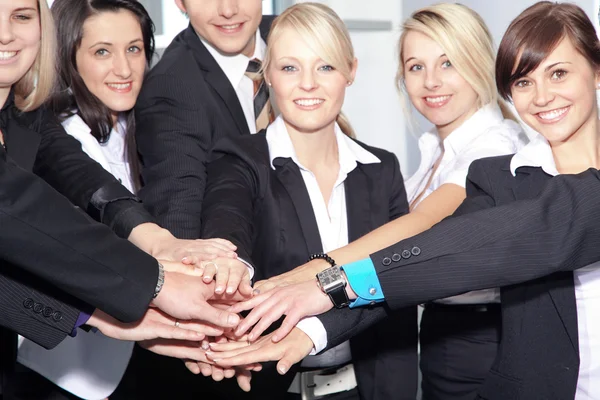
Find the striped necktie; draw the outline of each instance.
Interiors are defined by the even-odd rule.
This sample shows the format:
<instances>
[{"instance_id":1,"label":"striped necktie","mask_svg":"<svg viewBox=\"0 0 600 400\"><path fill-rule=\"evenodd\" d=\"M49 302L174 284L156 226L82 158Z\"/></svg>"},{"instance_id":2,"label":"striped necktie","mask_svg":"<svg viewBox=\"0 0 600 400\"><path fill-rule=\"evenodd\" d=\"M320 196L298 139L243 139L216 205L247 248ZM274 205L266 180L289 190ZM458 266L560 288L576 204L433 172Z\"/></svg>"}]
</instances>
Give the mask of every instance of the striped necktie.
<instances>
[{"instance_id":1,"label":"striped necktie","mask_svg":"<svg viewBox=\"0 0 600 400\"><path fill-rule=\"evenodd\" d=\"M261 61L257 59L249 60L249 64L245 74L254 82L254 112L256 123L256 130L257 132L267 127L275 119L274 112L269 100L269 90L264 78L263 74L260 73L261 65Z\"/></svg>"}]
</instances>

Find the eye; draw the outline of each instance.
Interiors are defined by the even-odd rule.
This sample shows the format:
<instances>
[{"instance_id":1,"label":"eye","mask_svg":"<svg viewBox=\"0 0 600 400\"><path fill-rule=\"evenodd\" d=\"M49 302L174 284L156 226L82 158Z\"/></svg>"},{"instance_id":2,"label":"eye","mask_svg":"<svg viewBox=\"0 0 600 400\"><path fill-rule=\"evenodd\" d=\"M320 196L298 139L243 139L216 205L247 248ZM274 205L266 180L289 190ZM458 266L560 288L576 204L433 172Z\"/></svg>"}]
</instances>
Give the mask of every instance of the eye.
<instances>
[{"instance_id":1,"label":"eye","mask_svg":"<svg viewBox=\"0 0 600 400\"><path fill-rule=\"evenodd\" d=\"M452 66L451 62L448 60L447 60L442 63L442 68L448 68Z\"/></svg>"},{"instance_id":2,"label":"eye","mask_svg":"<svg viewBox=\"0 0 600 400\"><path fill-rule=\"evenodd\" d=\"M103 57L109 54L108 50L104 49L98 49L94 54L98 56Z\"/></svg>"},{"instance_id":3,"label":"eye","mask_svg":"<svg viewBox=\"0 0 600 400\"><path fill-rule=\"evenodd\" d=\"M28 21L32 19L33 18L31 15L25 14L17 14L13 16L15 17L14 18L19 21Z\"/></svg>"},{"instance_id":4,"label":"eye","mask_svg":"<svg viewBox=\"0 0 600 400\"><path fill-rule=\"evenodd\" d=\"M335 69L333 66L329 65L324 65L319 68L320 71L324 71L329 72L336 70Z\"/></svg>"},{"instance_id":5,"label":"eye","mask_svg":"<svg viewBox=\"0 0 600 400\"><path fill-rule=\"evenodd\" d=\"M568 73L567 71L560 69L553 71L551 78L553 80L560 80L564 78Z\"/></svg>"},{"instance_id":6,"label":"eye","mask_svg":"<svg viewBox=\"0 0 600 400\"><path fill-rule=\"evenodd\" d=\"M129 47L127 51L130 53L137 53L141 52L141 51L140 47L136 46L132 46L130 47Z\"/></svg>"},{"instance_id":7,"label":"eye","mask_svg":"<svg viewBox=\"0 0 600 400\"><path fill-rule=\"evenodd\" d=\"M411 66L410 66L408 70L412 72L417 71L421 71L423 68L423 66L419 64L415 64Z\"/></svg>"},{"instance_id":8,"label":"eye","mask_svg":"<svg viewBox=\"0 0 600 400\"><path fill-rule=\"evenodd\" d=\"M527 81L529 80L522 79L514 82L513 86L517 88L523 88L531 85L531 82Z\"/></svg>"},{"instance_id":9,"label":"eye","mask_svg":"<svg viewBox=\"0 0 600 400\"><path fill-rule=\"evenodd\" d=\"M282 71L289 72L293 72L297 70L296 67L288 65L287 66L283 66L281 69Z\"/></svg>"}]
</instances>

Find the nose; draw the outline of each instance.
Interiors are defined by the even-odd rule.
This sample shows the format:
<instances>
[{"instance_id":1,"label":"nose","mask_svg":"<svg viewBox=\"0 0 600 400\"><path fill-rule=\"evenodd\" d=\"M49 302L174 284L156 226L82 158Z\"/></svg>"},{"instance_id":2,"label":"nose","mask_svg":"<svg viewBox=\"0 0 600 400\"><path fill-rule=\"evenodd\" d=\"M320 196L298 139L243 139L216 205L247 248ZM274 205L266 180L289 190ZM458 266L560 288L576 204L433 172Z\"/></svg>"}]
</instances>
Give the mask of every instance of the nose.
<instances>
[{"instance_id":1,"label":"nose","mask_svg":"<svg viewBox=\"0 0 600 400\"><path fill-rule=\"evenodd\" d=\"M554 100L554 95L547 84L542 83L535 85L535 92L533 101L536 106L542 107L547 105Z\"/></svg>"},{"instance_id":2,"label":"nose","mask_svg":"<svg viewBox=\"0 0 600 400\"><path fill-rule=\"evenodd\" d=\"M219 15L220 15L225 18L229 19L235 16L238 12L239 8L239 4L238 4L240 0L222 0L220 1L219 10Z\"/></svg>"},{"instance_id":3,"label":"nose","mask_svg":"<svg viewBox=\"0 0 600 400\"><path fill-rule=\"evenodd\" d=\"M306 69L302 71L301 75L300 84L299 86L305 91L310 91L314 90L317 86L317 82L314 75L313 71L310 69Z\"/></svg>"},{"instance_id":4,"label":"nose","mask_svg":"<svg viewBox=\"0 0 600 400\"><path fill-rule=\"evenodd\" d=\"M13 29L12 24L3 17L0 21L0 43L5 45L10 43L14 41L15 37Z\"/></svg>"},{"instance_id":5,"label":"nose","mask_svg":"<svg viewBox=\"0 0 600 400\"><path fill-rule=\"evenodd\" d=\"M127 79L131 76L132 72L129 60L125 54L119 54L115 56L113 63L113 71L116 76L123 79Z\"/></svg>"},{"instance_id":6,"label":"nose","mask_svg":"<svg viewBox=\"0 0 600 400\"><path fill-rule=\"evenodd\" d=\"M432 69L426 69L426 73L424 85L427 89L431 90L435 90L441 87L442 83L439 77L438 73L435 68L430 68Z\"/></svg>"}]
</instances>

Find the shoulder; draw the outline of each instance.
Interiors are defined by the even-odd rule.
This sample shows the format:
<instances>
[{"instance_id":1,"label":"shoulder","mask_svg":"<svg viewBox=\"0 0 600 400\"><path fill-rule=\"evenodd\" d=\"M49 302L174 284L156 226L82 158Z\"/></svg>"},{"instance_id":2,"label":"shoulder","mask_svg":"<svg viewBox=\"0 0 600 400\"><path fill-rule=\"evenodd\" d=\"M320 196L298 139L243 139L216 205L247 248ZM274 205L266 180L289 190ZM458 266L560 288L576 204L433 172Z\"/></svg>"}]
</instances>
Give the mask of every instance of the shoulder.
<instances>
[{"instance_id":1,"label":"shoulder","mask_svg":"<svg viewBox=\"0 0 600 400\"><path fill-rule=\"evenodd\" d=\"M495 148L506 153L516 153L527 141L527 137L519 124L512 120L504 119L503 121L488 127L476 137L468 147L471 150L479 148Z\"/></svg>"},{"instance_id":2,"label":"shoulder","mask_svg":"<svg viewBox=\"0 0 600 400\"><path fill-rule=\"evenodd\" d=\"M202 72L196 62L190 43L191 28L187 28L176 36L164 52L160 59L152 69L148 73L144 83L150 82L161 77L175 77L180 79L191 78L197 78L197 74ZM193 69L194 74L191 73Z\"/></svg>"},{"instance_id":3,"label":"shoulder","mask_svg":"<svg viewBox=\"0 0 600 400\"><path fill-rule=\"evenodd\" d=\"M472 162L469 168L467 176L467 180L473 183L477 183L480 187L486 182L497 182L501 180L511 179L512 175L510 171L510 163L514 155L513 154L489 157L479 159Z\"/></svg>"},{"instance_id":4,"label":"shoulder","mask_svg":"<svg viewBox=\"0 0 600 400\"><path fill-rule=\"evenodd\" d=\"M269 152L266 137L266 131L262 131L252 135L242 135L234 138L230 137L224 137L216 142L212 150L210 160L211 162L219 159L223 157L236 158L250 165L264 164L269 165Z\"/></svg>"},{"instance_id":5,"label":"shoulder","mask_svg":"<svg viewBox=\"0 0 600 400\"><path fill-rule=\"evenodd\" d=\"M353 142L379 159L381 163L367 164L364 166L370 166L374 168L391 168L395 167L399 163L395 154L387 150L380 148L368 145L361 141L356 139L350 138Z\"/></svg>"}]
</instances>

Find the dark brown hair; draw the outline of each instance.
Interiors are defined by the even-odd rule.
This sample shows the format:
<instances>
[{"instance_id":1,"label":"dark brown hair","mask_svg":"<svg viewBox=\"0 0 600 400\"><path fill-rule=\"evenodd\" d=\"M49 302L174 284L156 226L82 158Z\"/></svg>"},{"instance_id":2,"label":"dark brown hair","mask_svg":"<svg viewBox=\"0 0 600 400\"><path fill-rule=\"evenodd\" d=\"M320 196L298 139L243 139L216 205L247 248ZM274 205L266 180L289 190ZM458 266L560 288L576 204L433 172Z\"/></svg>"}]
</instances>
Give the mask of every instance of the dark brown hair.
<instances>
[{"instance_id":1,"label":"dark brown hair","mask_svg":"<svg viewBox=\"0 0 600 400\"><path fill-rule=\"evenodd\" d=\"M499 94L506 100L510 100L512 84L536 69L549 54L556 48L563 38L568 37L573 45L590 63L596 69L600 68L600 46L594 26L583 10L574 4L545 1L541 1L528 8L512 21L503 37L499 47L496 63L496 82Z\"/></svg>"}]
</instances>

